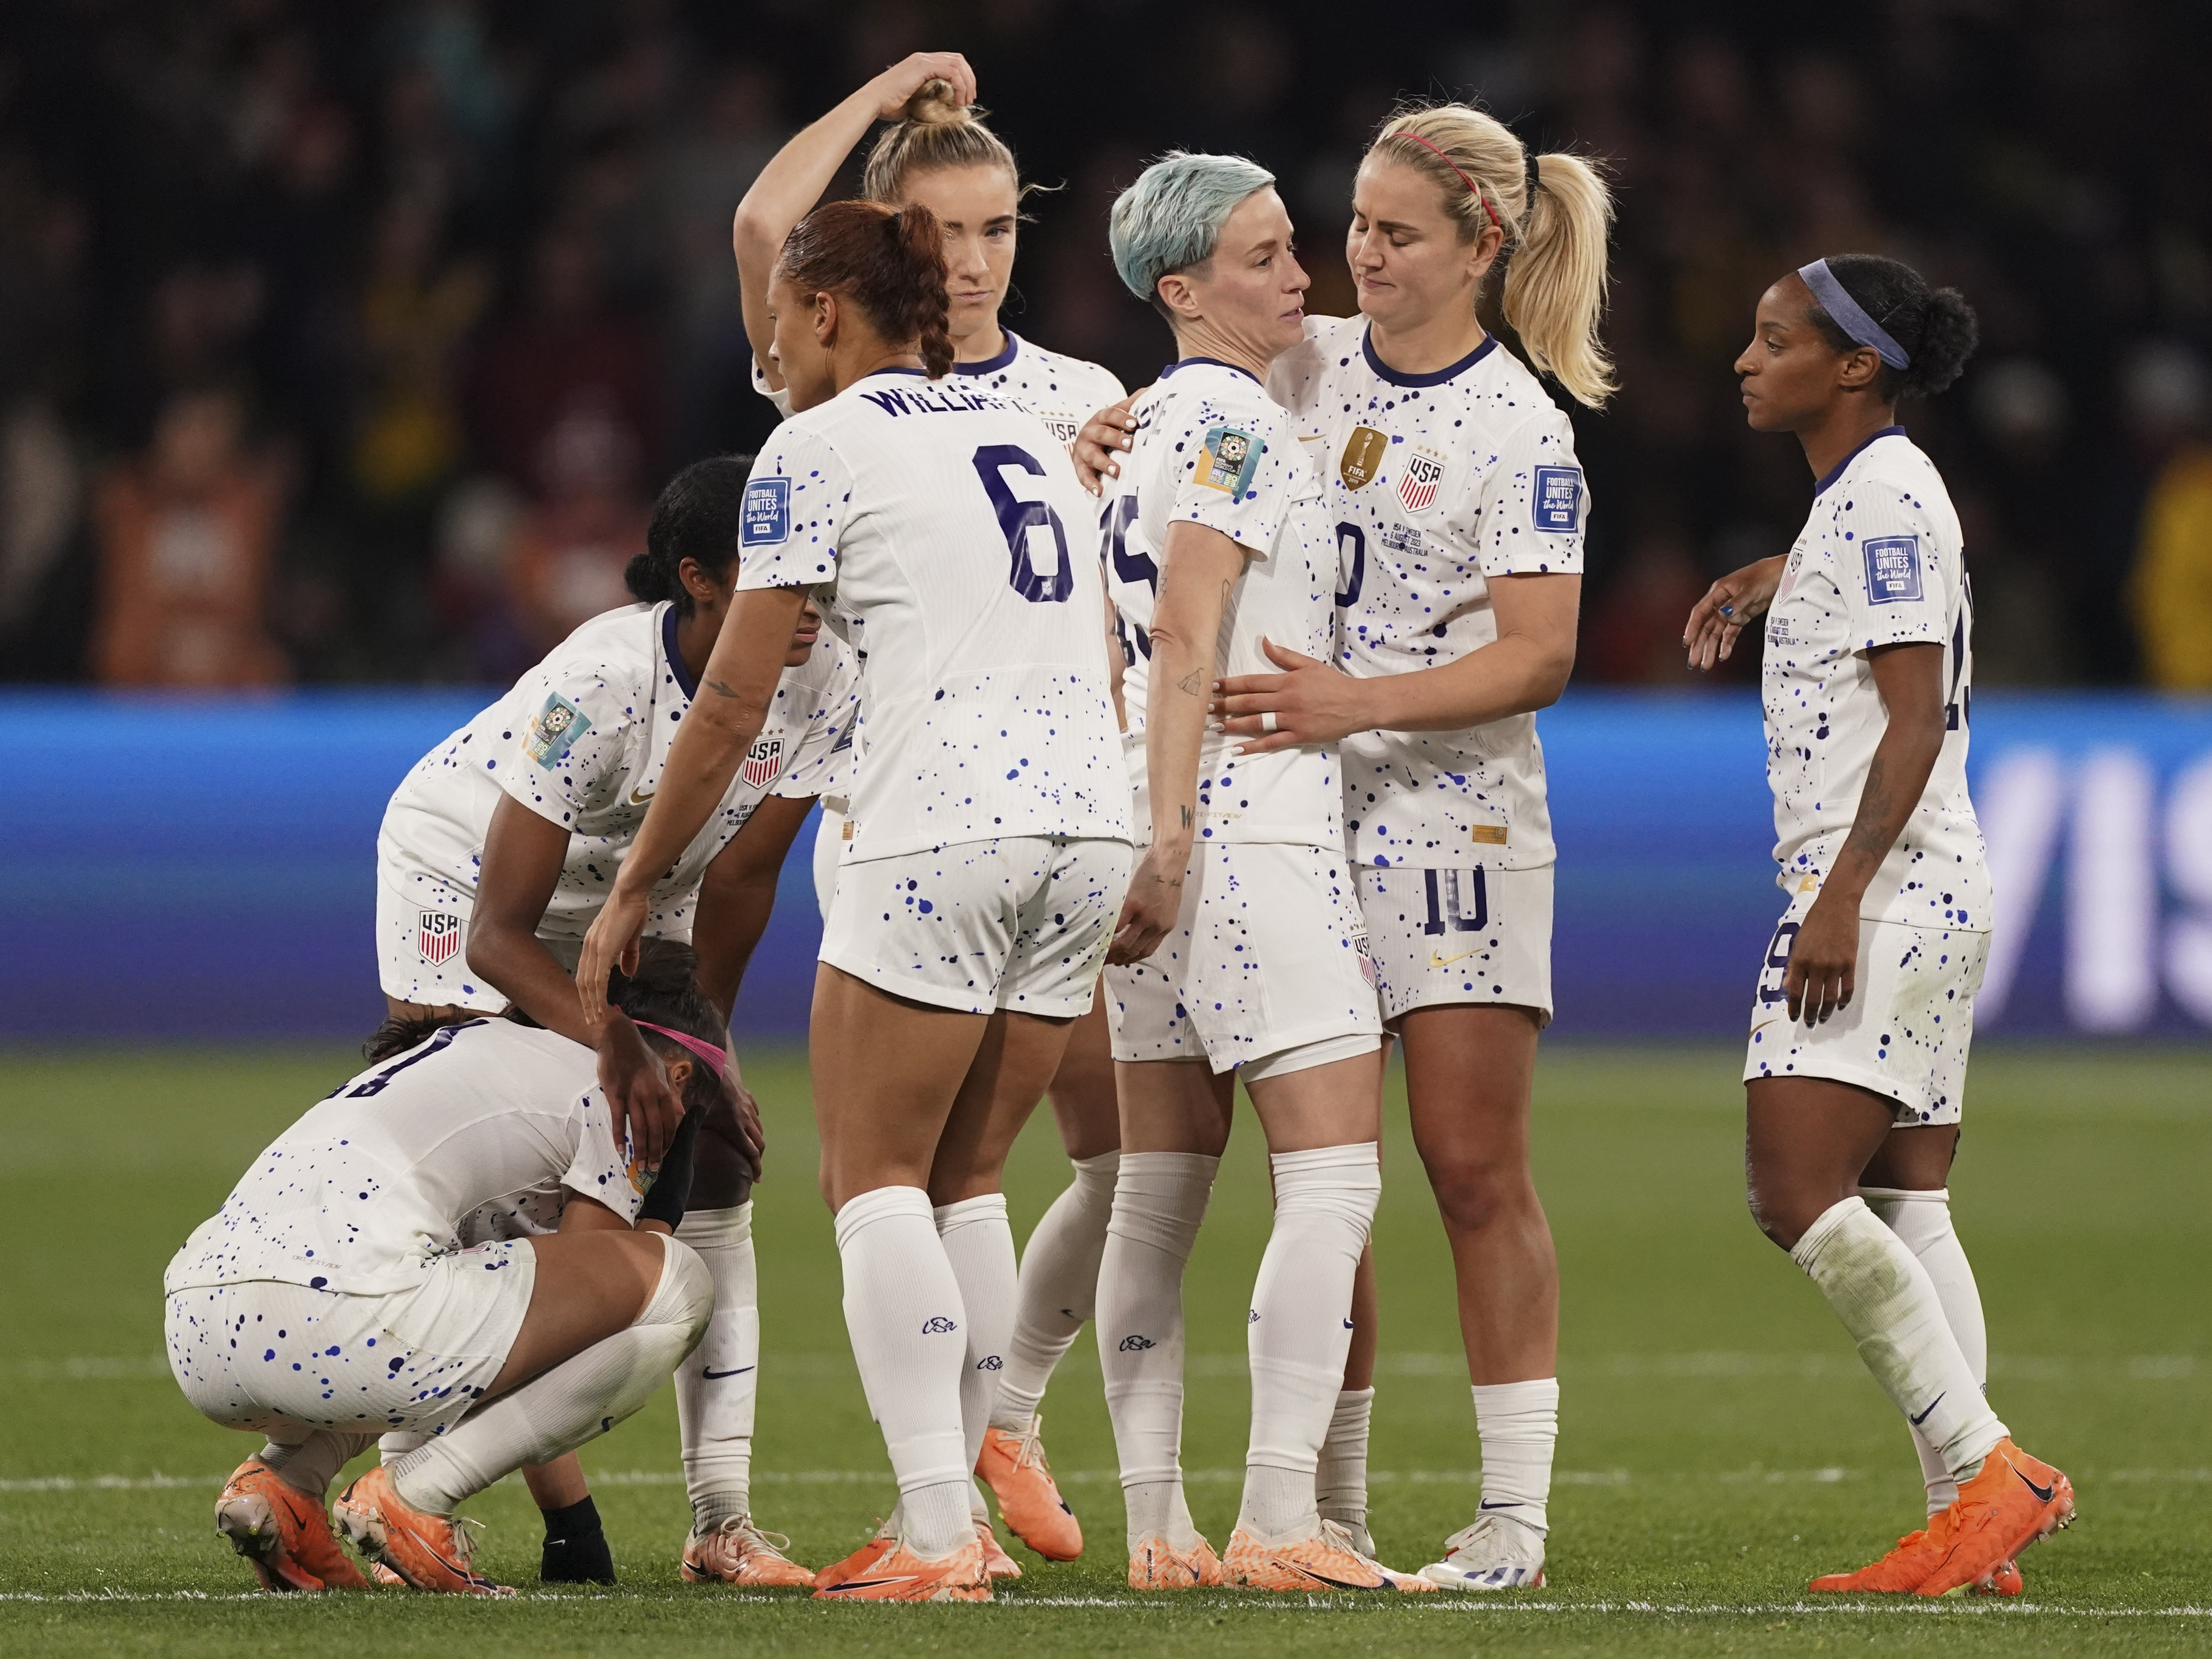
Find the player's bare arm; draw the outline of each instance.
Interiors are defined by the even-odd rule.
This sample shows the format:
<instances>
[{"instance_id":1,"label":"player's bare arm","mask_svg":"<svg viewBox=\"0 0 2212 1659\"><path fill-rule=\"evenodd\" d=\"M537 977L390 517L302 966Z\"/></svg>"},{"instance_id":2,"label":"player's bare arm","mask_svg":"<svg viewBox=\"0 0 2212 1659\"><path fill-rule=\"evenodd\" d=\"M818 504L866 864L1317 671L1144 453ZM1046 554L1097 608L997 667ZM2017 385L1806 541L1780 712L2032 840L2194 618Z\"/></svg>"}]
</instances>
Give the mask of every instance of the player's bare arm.
<instances>
[{"instance_id":1,"label":"player's bare arm","mask_svg":"<svg viewBox=\"0 0 2212 1659\"><path fill-rule=\"evenodd\" d=\"M1870 653L1874 678L1889 718L1872 758L1852 826L1795 941L1784 981L1790 1018L1823 1023L1850 1001L1855 985L1861 902L1870 882L1896 844L1934 769L1945 735L1942 645L1910 642L1882 647Z\"/></svg>"},{"instance_id":2,"label":"player's bare arm","mask_svg":"<svg viewBox=\"0 0 2212 1659\"><path fill-rule=\"evenodd\" d=\"M1249 754L1295 746L1330 744L1362 730L1459 731L1550 706L1562 694L1573 667L1581 579L1577 574L1546 574L1495 577L1489 586L1499 636L1461 659L1416 672L1358 678L1267 641L1267 654L1286 672L1278 676L1235 676L1220 682L1213 708L1231 735L1251 738L1237 751Z\"/></svg>"},{"instance_id":3,"label":"player's bare arm","mask_svg":"<svg viewBox=\"0 0 2212 1659\"><path fill-rule=\"evenodd\" d=\"M1731 656L1739 635L1748 623L1765 612L1772 603L1785 569L1785 556L1777 555L1749 564L1717 580L1692 610L1683 636L1690 666L1708 671Z\"/></svg>"},{"instance_id":4,"label":"player's bare arm","mask_svg":"<svg viewBox=\"0 0 2212 1659\"><path fill-rule=\"evenodd\" d=\"M1152 814L1152 842L1133 874L1108 961L1117 964L1141 961L1156 951L1175 923L1195 832L1198 769L1212 685L1218 668L1218 639L1233 584L1243 568L1244 552L1237 542L1219 531L1187 521L1172 525L1165 538L1158 598L1152 625L1150 670L1153 687L1146 717L1147 776Z\"/></svg>"},{"instance_id":5,"label":"player's bare arm","mask_svg":"<svg viewBox=\"0 0 2212 1659\"><path fill-rule=\"evenodd\" d=\"M659 873L672 867L716 807L766 720L805 597L804 590L794 587L738 592L702 678L702 690L672 744L661 781L606 902L587 933L575 984L587 1021L604 1018L607 974L618 961L628 962L645 921L652 884Z\"/></svg>"}]
</instances>

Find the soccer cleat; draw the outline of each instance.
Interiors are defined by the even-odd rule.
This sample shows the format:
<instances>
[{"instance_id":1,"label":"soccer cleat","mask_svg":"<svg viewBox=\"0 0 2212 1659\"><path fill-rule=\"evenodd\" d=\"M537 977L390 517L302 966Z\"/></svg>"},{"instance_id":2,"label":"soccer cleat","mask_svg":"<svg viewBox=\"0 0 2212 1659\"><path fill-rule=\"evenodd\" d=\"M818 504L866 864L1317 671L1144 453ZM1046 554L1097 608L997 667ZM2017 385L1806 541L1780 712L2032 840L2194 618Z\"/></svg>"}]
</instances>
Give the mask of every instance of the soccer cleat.
<instances>
[{"instance_id":1,"label":"soccer cleat","mask_svg":"<svg viewBox=\"0 0 2212 1659\"><path fill-rule=\"evenodd\" d=\"M410 1588L405 1579L380 1561L371 1561L368 1567L369 1577L378 1587L403 1589Z\"/></svg>"},{"instance_id":2,"label":"soccer cleat","mask_svg":"<svg viewBox=\"0 0 2212 1659\"><path fill-rule=\"evenodd\" d=\"M216 1512L216 1528L252 1570L264 1589L272 1593L320 1593L329 1589L366 1589L368 1582L344 1555L321 1501L287 1484L258 1458L250 1458L233 1473L219 1498Z\"/></svg>"},{"instance_id":3,"label":"soccer cleat","mask_svg":"<svg viewBox=\"0 0 2212 1659\"><path fill-rule=\"evenodd\" d=\"M1419 1577L1431 1586L1462 1591L1482 1592L1544 1586L1545 1535L1519 1522L1497 1516L1482 1516L1447 1540L1445 1559L1422 1568Z\"/></svg>"},{"instance_id":4,"label":"soccer cleat","mask_svg":"<svg viewBox=\"0 0 2212 1659\"><path fill-rule=\"evenodd\" d=\"M1140 1590L1167 1590L1221 1587L1228 1583L1220 1560L1205 1537L1194 1534L1194 1543L1181 1549L1172 1545L1162 1535L1155 1533L1140 1539L1132 1551L1128 1575L1129 1587Z\"/></svg>"},{"instance_id":5,"label":"soccer cleat","mask_svg":"<svg viewBox=\"0 0 2212 1659\"><path fill-rule=\"evenodd\" d=\"M866 1572L880 1559L896 1549L899 1542L895 1528L896 1510L893 1522L886 1522L859 1549L840 1561L827 1565L812 1575L811 1583L819 1590L846 1578Z\"/></svg>"},{"instance_id":6,"label":"soccer cleat","mask_svg":"<svg viewBox=\"0 0 2212 1659\"><path fill-rule=\"evenodd\" d=\"M680 1573L684 1582L696 1584L717 1582L755 1587L811 1587L816 1575L788 1558L789 1539L759 1529L749 1516L730 1517L712 1533L691 1535L683 1553Z\"/></svg>"},{"instance_id":7,"label":"soccer cleat","mask_svg":"<svg viewBox=\"0 0 2212 1659\"><path fill-rule=\"evenodd\" d=\"M462 1521L416 1510L399 1498L385 1466L365 1471L337 1500L333 1512L339 1529L362 1555L391 1569L415 1589L434 1592L505 1597L515 1595L515 1591L474 1571L469 1564L473 1545Z\"/></svg>"},{"instance_id":8,"label":"soccer cleat","mask_svg":"<svg viewBox=\"0 0 2212 1659\"><path fill-rule=\"evenodd\" d=\"M1998 1566L1988 1580L1968 1587L1975 1594L2008 1598L2021 1595L2025 1590L2024 1578L2015 1561L2008 1560Z\"/></svg>"},{"instance_id":9,"label":"soccer cleat","mask_svg":"<svg viewBox=\"0 0 2212 1659\"><path fill-rule=\"evenodd\" d=\"M1040 1555L1054 1561L1071 1561L1079 1557L1084 1545L1079 1523L1055 1486L1041 1442L1041 1416L1033 1416L1018 1434L988 1426L975 1473L991 1488L998 1501L1001 1516L1015 1535Z\"/></svg>"},{"instance_id":10,"label":"soccer cleat","mask_svg":"<svg viewBox=\"0 0 2212 1659\"><path fill-rule=\"evenodd\" d=\"M975 1516L975 1528L979 1543L982 1549L987 1574L991 1578L1019 1579L1023 1571L1000 1544L988 1516Z\"/></svg>"},{"instance_id":11,"label":"soccer cleat","mask_svg":"<svg viewBox=\"0 0 2212 1659\"><path fill-rule=\"evenodd\" d=\"M1410 1589L1417 1583L1424 1592L1434 1588L1416 1578L1391 1574L1355 1552L1344 1528L1336 1522L1322 1522L1317 1531L1310 1535L1265 1538L1237 1528L1222 1559L1224 1582L1229 1585L1267 1590L1303 1592L1379 1591Z\"/></svg>"},{"instance_id":12,"label":"soccer cleat","mask_svg":"<svg viewBox=\"0 0 2212 1659\"><path fill-rule=\"evenodd\" d=\"M1901 1537L1895 1547L1877 1561L1853 1572L1820 1576L1809 1583L1808 1590L1818 1593L1908 1593L1917 1589L1943 1558L1942 1547L1932 1540L1929 1529L1921 1529Z\"/></svg>"},{"instance_id":13,"label":"soccer cleat","mask_svg":"<svg viewBox=\"0 0 2212 1659\"><path fill-rule=\"evenodd\" d=\"M973 1537L943 1557L925 1559L914 1553L902 1540L892 1539L888 1551L866 1547L847 1561L817 1575L814 1599L907 1602L988 1601L994 1599L980 1537Z\"/></svg>"},{"instance_id":14,"label":"soccer cleat","mask_svg":"<svg viewBox=\"0 0 2212 1659\"><path fill-rule=\"evenodd\" d=\"M1923 1596L1938 1596L1972 1586L1995 1585L1999 1573L2028 1546L2071 1523L2075 1515L2074 1491L2065 1474L2024 1452L2008 1437L1997 1442L1974 1477L1960 1483L1958 1499L1929 1526L1930 1540L1942 1550L1941 1559L1915 1590Z\"/></svg>"}]
</instances>

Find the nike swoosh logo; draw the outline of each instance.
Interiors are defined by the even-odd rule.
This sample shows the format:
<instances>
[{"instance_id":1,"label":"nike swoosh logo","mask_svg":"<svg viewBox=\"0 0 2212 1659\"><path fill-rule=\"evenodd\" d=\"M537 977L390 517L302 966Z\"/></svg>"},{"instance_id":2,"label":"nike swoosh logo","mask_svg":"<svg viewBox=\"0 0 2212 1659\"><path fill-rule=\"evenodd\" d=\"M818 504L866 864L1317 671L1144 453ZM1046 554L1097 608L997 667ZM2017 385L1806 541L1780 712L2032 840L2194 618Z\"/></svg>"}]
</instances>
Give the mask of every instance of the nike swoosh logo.
<instances>
[{"instance_id":1,"label":"nike swoosh logo","mask_svg":"<svg viewBox=\"0 0 2212 1659\"><path fill-rule=\"evenodd\" d=\"M1946 1395L1940 1394L1920 1414L1910 1415L1911 1424L1917 1428L1922 1425Z\"/></svg>"},{"instance_id":2,"label":"nike swoosh logo","mask_svg":"<svg viewBox=\"0 0 2212 1659\"><path fill-rule=\"evenodd\" d=\"M702 1376L707 1380L718 1380L742 1374L755 1370L755 1366L745 1366L721 1371L717 1371L708 1368L702 1368Z\"/></svg>"},{"instance_id":3,"label":"nike swoosh logo","mask_svg":"<svg viewBox=\"0 0 2212 1659\"><path fill-rule=\"evenodd\" d=\"M1364 1583L1335 1579L1309 1568L1300 1567L1298 1571L1317 1583L1334 1589L1350 1590L1371 1590L1389 1588L1387 1582L1380 1583L1369 1582Z\"/></svg>"},{"instance_id":4,"label":"nike swoosh logo","mask_svg":"<svg viewBox=\"0 0 2212 1659\"><path fill-rule=\"evenodd\" d=\"M912 1582L912 1574L872 1580L862 1579L849 1580L830 1587L830 1594L877 1588L880 1586L901 1584Z\"/></svg>"},{"instance_id":5,"label":"nike swoosh logo","mask_svg":"<svg viewBox=\"0 0 2212 1659\"><path fill-rule=\"evenodd\" d=\"M1516 1503L1509 1503L1492 1504L1486 1500L1479 1503L1479 1510L1500 1510L1521 1506Z\"/></svg>"},{"instance_id":6,"label":"nike swoosh logo","mask_svg":"<svg viewBox=\"0 0 2212 1659\"><path fill-rule=\"evenodd\" d=\"M1432 950L1431 955L1431 965L1434 968L1445 968L1459 961L1479 952L1472 950L1447 957Z\"/></svg>"},{"instance_id":7,"label":"nike swoosh logo","mask_svg":"<svg viewBox=\"0 0 2212 1659\"><path fill-rule=\"evenodd\" d=\"M658 790L641 792L635 786L629 793L629 799L631 805L644 805L650 802Z\"/></svg>"},{"instance_id":8,"label":"nike swoosh logo","mask_svg":"<svg viewBox=\"0 0 2212 1659\"><path fill-rule=\"evenodd\" d=\"M2008 1461L2008 1465L2037 1498L2039 1502L2047 1504L2051 1502L2055 1490L2055 1482L2046 1486L2039 1486L2032 1480L2015 1465L2011 1465Z\"/></svg>"}]
</instances>

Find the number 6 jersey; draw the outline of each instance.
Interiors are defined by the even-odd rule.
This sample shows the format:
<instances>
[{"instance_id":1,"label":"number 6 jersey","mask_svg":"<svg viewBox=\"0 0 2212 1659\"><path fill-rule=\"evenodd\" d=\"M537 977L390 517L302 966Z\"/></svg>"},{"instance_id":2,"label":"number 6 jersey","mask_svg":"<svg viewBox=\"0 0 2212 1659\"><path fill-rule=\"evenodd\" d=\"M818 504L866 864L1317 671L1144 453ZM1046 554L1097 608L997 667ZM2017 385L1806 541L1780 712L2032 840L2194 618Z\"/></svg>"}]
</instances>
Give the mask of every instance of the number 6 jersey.
<instances>
[{"instance_id":1,"label":"number 6 jersey","mask_svg":"<svg viewBox=\"0 0 2212 1659\"><path fill-rule=\"evenodd\" d=\"M860 661L866 746L853 787L848 861L877 859L977 840L1026 836L1128 839L1128 794L1108 690L1103 601L1091 503L1059 439L1020 404L975 385L895 369L879 371L779 425L756 461L744 499L738 589L817 588L830 626L852 645Z\"/></svg>"}]
</instances>

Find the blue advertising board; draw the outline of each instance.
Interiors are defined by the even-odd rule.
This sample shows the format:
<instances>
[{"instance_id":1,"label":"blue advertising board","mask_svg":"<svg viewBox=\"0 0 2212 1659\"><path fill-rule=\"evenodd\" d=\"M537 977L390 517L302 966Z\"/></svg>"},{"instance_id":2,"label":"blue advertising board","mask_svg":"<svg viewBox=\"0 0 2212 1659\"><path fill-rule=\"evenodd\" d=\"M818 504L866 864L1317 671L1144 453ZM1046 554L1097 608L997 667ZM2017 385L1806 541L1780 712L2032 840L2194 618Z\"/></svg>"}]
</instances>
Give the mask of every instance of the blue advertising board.
<instances>
[{"instance_id":1,"label":"blue advertising board","mask_svg":"<svg viewBox=\"0 0 2212 1659\"><path fill-rule=\"evenodd\" d=\"M481 693L382 691L201 700L38 691L0 696L16 825L4 878L6 950L0 951L0 1037L201 1038L358 1036L382 1016L372 944L375 833L387 795L413 762L483 705ZM1999 903L1978 1030L2044 1036L2212 1035L2212 703L2124 695L1998 695L1975 701L1971 778L1990 849ZM1646 695L1577 690L1540 718L1559 853L1554 964L1559 1035L1733 1037L1745 1030L1757 969L1784 897L1772 884L1771 824L1757 702L1745 694ZM786 869L775 915L749 973L735 1023L740 1034L799 1036L804 1030L819 932L804 839Z\"/></svg>"}]
</instances>

